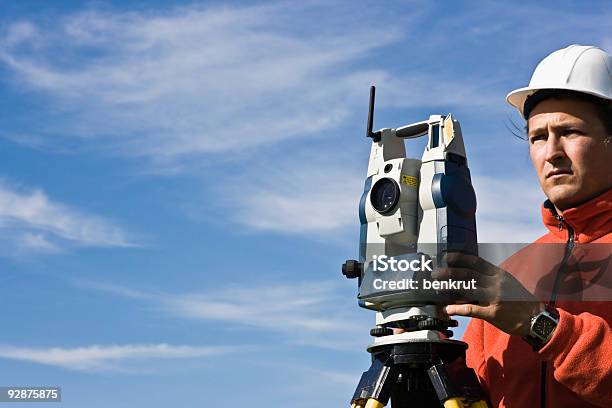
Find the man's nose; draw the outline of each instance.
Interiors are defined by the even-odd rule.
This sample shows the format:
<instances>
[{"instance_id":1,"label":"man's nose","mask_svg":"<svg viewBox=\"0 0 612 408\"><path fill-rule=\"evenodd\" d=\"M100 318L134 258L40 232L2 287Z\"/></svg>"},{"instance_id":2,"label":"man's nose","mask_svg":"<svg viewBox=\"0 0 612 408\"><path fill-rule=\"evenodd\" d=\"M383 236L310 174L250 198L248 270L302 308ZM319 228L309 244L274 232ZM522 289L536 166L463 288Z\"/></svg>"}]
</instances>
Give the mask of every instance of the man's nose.
<instances>
[{"instance_id":1,"label":"man's nose","mask_svg":"<svg viewBox=\"0 0 612 408\"><path fill-rule=\"evenodd\" d=\"M546 153L545 160L552 163L564 157L565 157L565 152L563 148L563 145L560 139L557 135L551 133L548 137L546 143Z\"/></svg>"}]
</instances>

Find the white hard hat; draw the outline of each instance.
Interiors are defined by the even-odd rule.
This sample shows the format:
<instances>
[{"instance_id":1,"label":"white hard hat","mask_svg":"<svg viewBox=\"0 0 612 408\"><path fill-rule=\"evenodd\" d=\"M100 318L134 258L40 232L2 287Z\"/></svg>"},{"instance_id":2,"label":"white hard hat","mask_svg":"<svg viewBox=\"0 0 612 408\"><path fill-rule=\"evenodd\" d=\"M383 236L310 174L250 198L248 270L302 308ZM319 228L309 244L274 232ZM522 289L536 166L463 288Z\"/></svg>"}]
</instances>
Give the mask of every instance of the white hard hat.
<instances>
[{"instance_id":1,"label":"white hard hat","mask_svg":"<svg viewBox=\"0 0 612 408\"><path fill-rule=\"evenodd\" d=\"M567 90L588 94L607 100L612 100L612 56L601 49L593 46L574 45L555 51L542 60L536 68L527 87L517 89L509 93L506 97L507 102L516 107L524 117L525 102L529 96L540 90L550 89Z\"/></svg>"}]
</instances>

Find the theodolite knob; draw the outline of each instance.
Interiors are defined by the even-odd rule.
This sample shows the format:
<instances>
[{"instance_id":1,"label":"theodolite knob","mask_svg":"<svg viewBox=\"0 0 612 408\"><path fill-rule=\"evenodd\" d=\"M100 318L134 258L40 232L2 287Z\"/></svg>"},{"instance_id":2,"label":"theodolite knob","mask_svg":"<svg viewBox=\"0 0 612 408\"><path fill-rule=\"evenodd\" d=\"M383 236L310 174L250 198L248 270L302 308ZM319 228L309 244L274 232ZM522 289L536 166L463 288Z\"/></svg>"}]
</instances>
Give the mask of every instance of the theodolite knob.
<instances>
[{"instance_id":1,"label":"theodolite knob","mask_svg":"<svg viewBox=\"0 0 612 408\"><path fill-rule=\"evenodd\" d=\"M342 266L342 274L348 278L352 279L361 277L363 270L363 264L355 260L347 260Z\"/></svg>"},{"instance_id":2,"label":"theodolite knob","mask_svg":"<svg viewBox=\"0 0 612 408\"><path fill-rule=\"evenodd\" d=\"M430 330L441 329L442 324L441 320L434 318L426 318L428 319L421 320L417 323L417 327L422 330Z\"/></svg>"},{"instance_id":3,"label":"theodolite knob","mask_svg":"<svg viewBox=\"0 0 612 408\"><path fill-rule=\"evenodd\" d=\"M370 330L370 335L374 337L381 337L390 335L394 334L392 329L381 326L376 326Z\"/></svg>"}]
</instances>

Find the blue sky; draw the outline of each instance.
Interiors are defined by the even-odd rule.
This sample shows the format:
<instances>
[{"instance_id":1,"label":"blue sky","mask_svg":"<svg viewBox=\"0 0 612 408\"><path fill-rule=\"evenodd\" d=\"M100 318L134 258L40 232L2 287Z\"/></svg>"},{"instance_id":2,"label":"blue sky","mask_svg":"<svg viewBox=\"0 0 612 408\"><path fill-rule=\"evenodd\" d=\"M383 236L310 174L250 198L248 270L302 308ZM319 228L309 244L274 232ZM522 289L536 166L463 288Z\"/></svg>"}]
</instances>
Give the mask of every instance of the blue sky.
<instances>
[{"instance_id":1,"label":"blue sky","mask_svg":"<svg viewBox=\"0 0 612 408\"><path fill-rule=\"evenodd\" d=\"M370 145L364 134L369 84L378 85L375 127L394 127L428 118L428 114L452 112L461 122L478 200L478 233L482 242L529 241L542 234L538 206L542 199L523 143L506 128L521 120L503 100L508 91L526 84L533 68L547 53L572 43L593 44L612 50L611 11L605 2L448 2L210 2L148 1L94 2L0 1L0 300L4 324L0 340L0 385L62 385L65 407L265 406L346 405L361 373L369 364L365 347L374 315L355 306L355 282L342 279L339 266L357 253L358 229L357 202L365 175ZM420 157L418 146L409 146L409 155Z\"/></svg>"}]
</instances>

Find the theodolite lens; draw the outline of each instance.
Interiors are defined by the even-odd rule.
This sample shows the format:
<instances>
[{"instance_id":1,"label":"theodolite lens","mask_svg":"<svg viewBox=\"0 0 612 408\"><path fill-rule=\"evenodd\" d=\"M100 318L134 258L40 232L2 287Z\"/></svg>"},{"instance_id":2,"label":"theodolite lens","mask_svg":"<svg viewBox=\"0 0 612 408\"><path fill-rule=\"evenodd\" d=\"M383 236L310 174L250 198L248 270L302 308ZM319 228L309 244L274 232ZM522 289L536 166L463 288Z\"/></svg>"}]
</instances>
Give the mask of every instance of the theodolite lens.
<instances>
[{"instance_id":1,"label":"theodolite lens","mask_svg":"<svg viewBox=\"0 0 612 408\"><path fill-rule=\"evenodd\" d=\"M393 210L399 201L400 191L399 187L394 180L387 178L382 178L376 182L372 188L370 198L371 203L374 209L381 214L386 214Z\"/></svg>"}]
</instances>

